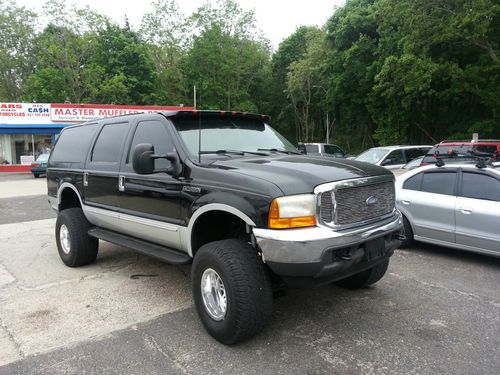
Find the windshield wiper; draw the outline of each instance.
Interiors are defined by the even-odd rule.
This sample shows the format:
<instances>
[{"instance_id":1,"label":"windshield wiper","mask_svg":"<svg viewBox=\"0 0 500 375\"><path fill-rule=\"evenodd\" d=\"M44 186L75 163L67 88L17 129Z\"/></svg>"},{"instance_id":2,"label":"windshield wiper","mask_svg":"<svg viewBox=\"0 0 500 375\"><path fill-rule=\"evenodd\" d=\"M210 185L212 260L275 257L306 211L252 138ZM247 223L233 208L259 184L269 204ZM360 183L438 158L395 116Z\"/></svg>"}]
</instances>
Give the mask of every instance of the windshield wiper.
<instances>
[{"instance_id":1,"label":"windshield wiper","mask_svg":"<svg viewBox=\"0 0 500 375\"><path fill-rule=\"evenodd\" d=\"M262 156L268 156L268 153L250 151L238 150L226 150L220 149L222 150L210 151L201 151L200 154L218 154L222 155L226 154L239 155L243 156L245 154L250 154Z\"/></svg>"},{"instance_id":2,"label":"windshield wiper","mask_svg":"<svg viewBox=\"0 0 500 375\"><path fill-rule=\"evenodd\" d=\"M259 148L258 151L267 151L283 153L288 154L292 154L301 155L301 153L299 152L291 151L283 149L271 148Z\"/></svg>"}]
</instances>

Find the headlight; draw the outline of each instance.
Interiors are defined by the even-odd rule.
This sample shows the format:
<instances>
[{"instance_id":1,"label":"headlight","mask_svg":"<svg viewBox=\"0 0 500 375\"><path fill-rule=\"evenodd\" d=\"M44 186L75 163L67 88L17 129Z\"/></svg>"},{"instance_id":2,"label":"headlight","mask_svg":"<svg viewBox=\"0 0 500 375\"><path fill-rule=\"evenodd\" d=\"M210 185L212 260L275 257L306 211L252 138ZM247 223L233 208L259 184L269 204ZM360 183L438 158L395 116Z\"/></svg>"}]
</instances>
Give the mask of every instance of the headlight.
<instances>
[{"instance_id":1,"label":"headlight","mask_svg":"<svg viewBox=\"0 0 500 375\"><path fill-rule=\"evenodd\" d=\"M301 195L287 196L274 199L271 203L270 207L268 224L269 228L277 229L292 228L315 226L316 224L315 209L315 196L311 194L303 194Z\"/></svg>"}]
</instances>

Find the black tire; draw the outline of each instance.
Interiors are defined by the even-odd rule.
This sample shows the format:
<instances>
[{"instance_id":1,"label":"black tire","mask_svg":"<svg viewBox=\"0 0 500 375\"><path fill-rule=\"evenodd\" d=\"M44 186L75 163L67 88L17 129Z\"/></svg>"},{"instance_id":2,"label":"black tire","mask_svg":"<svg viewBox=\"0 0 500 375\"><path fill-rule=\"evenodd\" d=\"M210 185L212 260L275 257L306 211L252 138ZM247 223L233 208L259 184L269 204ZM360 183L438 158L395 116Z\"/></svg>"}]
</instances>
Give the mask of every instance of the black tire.
<instances>
[{"instance_id":1,"label":"black tire","mask_svg":"<svg viewBox=\"0 0 500 375\"><path fill-rule=\"evenodd\" d=\"M338 281L334 284L347 289L358 289L367 287L379 281L385 274L388 268L389 262L389 257L382 262L375 266L367 270L344 279Z\"/></svg>"},{"instance_id":2,"label":"black tire","mask_svg":"<svg viewBox=\"0 0 500 375\"><path fill-rule=\"evenodd\" d=\"M36 173L34 174L34 178L39 178L40 176L40 174Z\"/></svg>"},{"instance_id":3,"label":"black tire","mask_svg":"<svg viewBox=\"0 0 500 375\"><path fill-rule=\"evenodd\" d=\"M242 240L230 239L208 243L201 247L195 255L192 268L192 280L193 296L196 308L201 321L206 330L218 341L227 345L235 344L251 337L260 332L271 319L272 307L272 289L268 271L254 248ZM225 315L219 320L215 320L208 312L203 301L201 282L204 272L211 269L216 272L222 280L225 290L227 304Z\"/></svg>"},{"instance_id":4,"label":"black tire","mask_svg":"<svg viewBox=\"0 0 500 375\"><path fill-rule=\"evenodd\" d=\"M79 267L91 263L96 259L98 251L98 239L88 235L88 231L92 226L85 217L81 208L69 208L60 212L57 218L55 232L57 246L59 254L64 264L70 267ZM69 235L69 249L65 252L61 239L61 228L64 224Z\"/></svg>"},{"instance_id":5,"label":"black tire","mask_svg":"<svg viewBox=\"0 0 500 375\"><path fill-rule=\"evenodd\" d=\"M404 215L403 217L403 222L405 239L399 247L403 249L408 248L413 244L414 240L414 235L410 224L408 220Z\"/></svg>"}]
</instances>

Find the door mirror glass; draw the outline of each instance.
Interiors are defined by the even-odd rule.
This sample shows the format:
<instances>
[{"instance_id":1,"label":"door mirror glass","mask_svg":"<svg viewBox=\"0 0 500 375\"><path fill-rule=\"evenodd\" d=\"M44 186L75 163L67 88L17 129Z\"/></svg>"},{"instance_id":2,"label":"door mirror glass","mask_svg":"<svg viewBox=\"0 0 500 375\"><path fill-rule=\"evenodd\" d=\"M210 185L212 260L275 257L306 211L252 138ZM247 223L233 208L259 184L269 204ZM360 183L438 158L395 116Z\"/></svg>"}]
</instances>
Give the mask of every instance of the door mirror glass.
<instances>
[{"instance_id":1,"label":"door mirror glass","mask_svg":"<svg viewBox=\"0 0 500 375\"><path fill-rule=\"evenodd\" d=\"M155 163L155 159L153 158L154 152L154 146L151 144L137 144L134 148L132 154L132 165L135 172L139 174L150 174L154 173Z\"/></svg>"}]
</instances>

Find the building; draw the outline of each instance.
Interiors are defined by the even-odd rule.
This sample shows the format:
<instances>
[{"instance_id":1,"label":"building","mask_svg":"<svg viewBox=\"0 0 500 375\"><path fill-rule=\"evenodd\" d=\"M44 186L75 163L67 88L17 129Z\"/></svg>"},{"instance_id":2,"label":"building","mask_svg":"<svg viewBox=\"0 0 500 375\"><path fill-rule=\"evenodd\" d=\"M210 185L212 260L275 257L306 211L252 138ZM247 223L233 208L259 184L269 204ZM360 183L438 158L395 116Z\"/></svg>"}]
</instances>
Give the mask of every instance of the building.
<instances>
[{"instance_id":1,"label":"building","mask_svg":"<svg viewBox=\"0 0 500 375\"><path fill-rule=\"evenodd\" d=\"M32 103L0 103L0 166L21 165L29 165L39 154L50 152L57 136L64 127L77 123L107 117L136 113L149 113L167 110L192 109L180 106L134 106L90 104Z\"/></svg>"}]
</instances>

